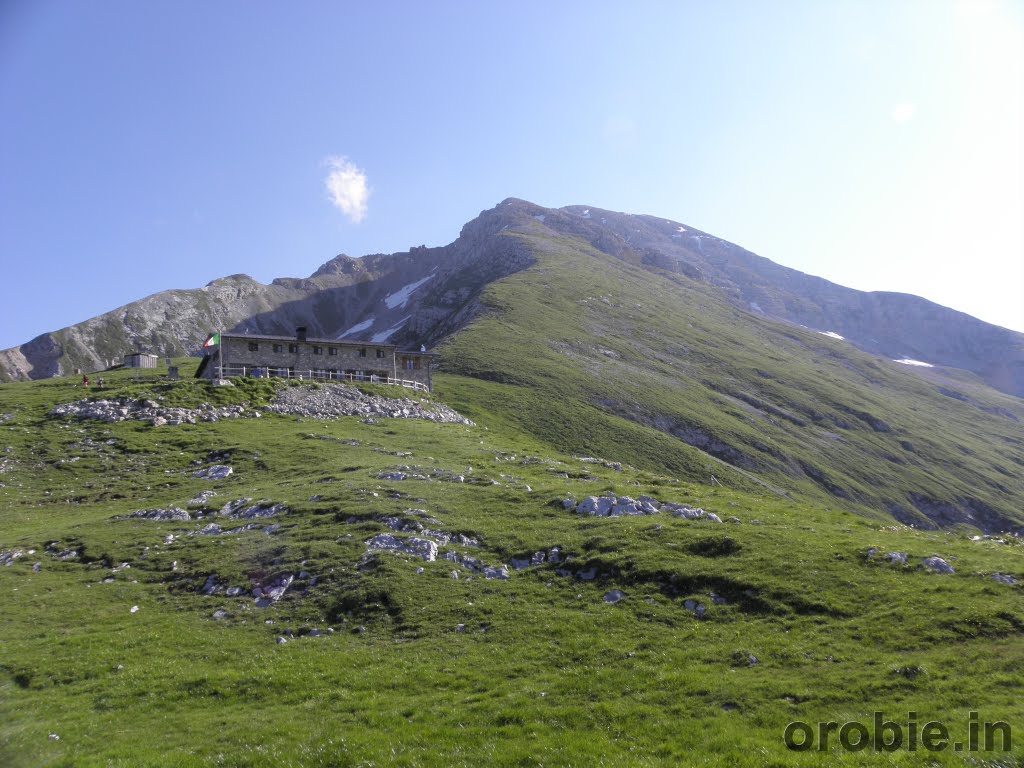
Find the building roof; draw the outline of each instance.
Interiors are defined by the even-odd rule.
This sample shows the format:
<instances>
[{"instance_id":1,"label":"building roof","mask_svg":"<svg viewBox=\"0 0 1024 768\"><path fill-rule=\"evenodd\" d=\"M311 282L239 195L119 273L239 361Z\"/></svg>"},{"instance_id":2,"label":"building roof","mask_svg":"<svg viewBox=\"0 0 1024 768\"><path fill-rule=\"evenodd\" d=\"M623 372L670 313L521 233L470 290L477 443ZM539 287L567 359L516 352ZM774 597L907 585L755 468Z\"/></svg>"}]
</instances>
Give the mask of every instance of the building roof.
<instances>
[{"instance_id":1,"label":"building roof","mask_svg":"<svg viewBox=\"0 0 1024 768\"><path fill-rule=\"evenodd\" d=\"M300 340L296 335L283 336L273 335L263 335L232 333L220 333L223 338L243 339L253 341L263 340L268 341L276 341L294 343L299 342L320 344L334 346L357 347L376 347L394 351L403 354L411 354L429 356L440 356L436 353L416 350L399 349L397 345L383 342L376 342L365 340L345 340L308 337Z\"/></svg>"},{"instance_id":2,"label":"building roof","mask_svg":"<svg viewBox=\"0 0 1024 768\"><path fill-rule=\"evenodd\" d=\"M159 357L156 353L142 352L131 352L125 354L124 357L142 356L153 357Z\"/></svg>"}]
</instances>

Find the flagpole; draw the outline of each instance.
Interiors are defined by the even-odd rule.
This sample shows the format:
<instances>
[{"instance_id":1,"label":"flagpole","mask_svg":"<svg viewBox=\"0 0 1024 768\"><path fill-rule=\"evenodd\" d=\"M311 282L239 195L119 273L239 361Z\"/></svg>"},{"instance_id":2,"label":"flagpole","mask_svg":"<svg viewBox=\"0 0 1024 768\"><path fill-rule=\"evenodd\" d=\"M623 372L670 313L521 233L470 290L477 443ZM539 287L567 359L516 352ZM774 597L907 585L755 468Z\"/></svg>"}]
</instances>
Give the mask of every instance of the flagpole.
<instances>
[{"instance_id":1,"label":"flagpole","mask_svg":"<svg viewBox=\"0 0 1024 768\"><path fill-rule=\"evenodd\" d=\"M223 344L222 331L218 331L218 344L219 366L218 384L223 380Z\"/></svg>"}]
</instances>

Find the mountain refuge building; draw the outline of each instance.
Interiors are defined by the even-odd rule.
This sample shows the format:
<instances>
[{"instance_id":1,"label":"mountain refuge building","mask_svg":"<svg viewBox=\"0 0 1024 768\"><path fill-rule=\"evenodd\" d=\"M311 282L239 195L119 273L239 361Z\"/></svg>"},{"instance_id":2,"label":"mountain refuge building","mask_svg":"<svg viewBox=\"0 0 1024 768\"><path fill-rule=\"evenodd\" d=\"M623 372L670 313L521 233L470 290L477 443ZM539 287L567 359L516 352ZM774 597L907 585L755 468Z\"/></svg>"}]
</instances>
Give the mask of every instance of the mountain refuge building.
<instances>
[{"instance_id":1,"label":"mountain refuge building","mask_svg":"<svg viewBox=\"0 0 1024 768\"><path fill-rule=\"evenodd\" d=\"M157 368L158 356L152 353L138 352L135 352L124 355L123 360L123 367L128 368Z\"/></svg>"},{"instance_id":2,"label":"mountain refuge building","mask_svg":"<svg viewBox=\"0 0 1024 768\"><path fill-rule=\"evenodd\" d=\"M196 374L197 378L219 379L240 376L273 377L308 380L360 381L398 384L425 391L432 391L432 369L438 355L431 352L403 350L392 344L330 339L308 338L304 327L299 327L295 336L271 336L221 333L211 335L204 346L205 355Z\"/></svg>"}]
</instances>

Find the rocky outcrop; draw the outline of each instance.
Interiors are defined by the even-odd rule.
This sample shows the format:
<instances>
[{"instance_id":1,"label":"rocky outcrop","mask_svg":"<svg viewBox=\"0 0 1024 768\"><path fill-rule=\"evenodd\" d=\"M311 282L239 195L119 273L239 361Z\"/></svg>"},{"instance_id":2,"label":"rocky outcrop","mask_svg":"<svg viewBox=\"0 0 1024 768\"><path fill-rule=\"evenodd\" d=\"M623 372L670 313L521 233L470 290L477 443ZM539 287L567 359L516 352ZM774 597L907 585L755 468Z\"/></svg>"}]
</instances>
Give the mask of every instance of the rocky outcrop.
<instances>
[{"instance_id":1,"label":"rocky outcrop","mask_svg":"<svg viewBox=\"0 0 1024 768\"><path fill-rule=\"evenodd\" d=\"M366 394L353 387L337 384L324 384L315 386L288 386L280 389L273 403L264 410L270 413L291 415L322 419L327 419L345 416L359 416L369 418L414 418L443 423L452 423L473 426L472 422L451 409L438 403L427 403L407 398L390 398Z\"/></svg>"},{"instance_id":2,"label":"rocky outcrop","mask_svg":"<svg viewBox=\"0 0 1024 768\"><path fill-rule=\"evenodd\" d=\"M473 426L472 422L444 405L405 398L391 398L366 394L353 387L339 384L280 387L273 403L260 409L238 405L216 407L205 403L194 409L165 406L151 399L87 399L59 405L50 410L49 415L57 417L87 419L111 423L131 420L147 422L156 427L209 422L235 418L258 418L264 413L323 419L356 416L367 418L417 418L435 422Z\"/></svg>"},{"instance_id":3,"label":"rocky outcrop","mask_svg":"<svg viewBox=\"0 0 1024 768\"><path fill-rule=\"evenodd\" d=\"M676 517L692 520L704 520L717 523L724 522L717 514L707 512L700 508L694 508L687 505L668 502L664 503L644 494L635 499L628 496L618 496L608 494L601 496L590 496L577 503L575 499L567 498L562 501L563 509L577 514L612 518L629 516L652 515L664 512ZM736 518L730 518L736 522L741 522Z\"/></svg>"}]
</instances>

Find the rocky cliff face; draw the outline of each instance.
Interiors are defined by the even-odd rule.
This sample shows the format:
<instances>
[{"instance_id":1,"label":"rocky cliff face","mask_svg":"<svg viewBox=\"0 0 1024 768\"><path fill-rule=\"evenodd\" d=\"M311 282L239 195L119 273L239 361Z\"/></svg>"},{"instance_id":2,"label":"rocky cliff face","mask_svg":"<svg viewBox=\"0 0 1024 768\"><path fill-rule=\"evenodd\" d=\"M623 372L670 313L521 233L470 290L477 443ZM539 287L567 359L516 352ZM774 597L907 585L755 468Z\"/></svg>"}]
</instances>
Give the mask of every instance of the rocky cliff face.
<instances>
[{"instance_id":1,"label":"rocky cliff face","mask_svg":"<svg viewBox=\"0 0 1024 768\"><path fill-rule=\"evenodd\" d=\"M458 239L447 246L359 258L335 257L307 278L279 278L264 286L246 275L227 276L199 289L164 291L73 326L42 335L18 347L0 351L0 378L44 378L80 369L95 370L120 361L123 354L142 347L165 357L195 354L208 333L216 330L287 335L305 324L313 336L432 345L466 325L480 310L479 297L485 286L532 264L531 247L545 248L542 237L529 247L519 238L501 236L507 232L543 232L544 237L579 238L603 252L663 276L715 285L740 310L837 334L863 350L895 359L905 358L969 371L997 390L1024 397L1024 336L911 295L853 290L781 266L716 237L678 222L577 206L549 210L521 200L509 199L465 225Z\"/></svg>"}]
</instances>

